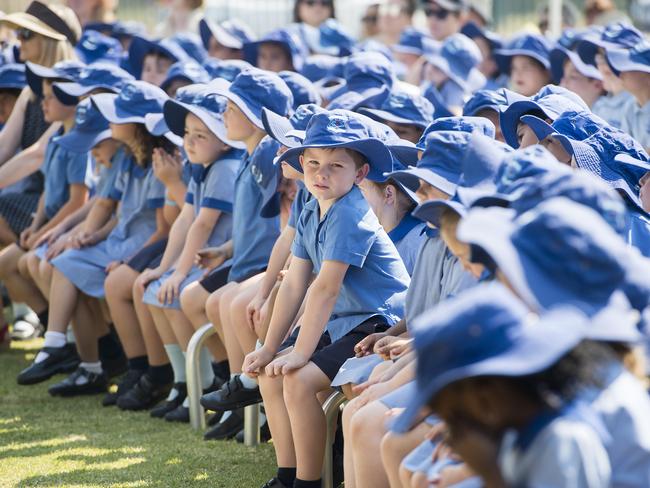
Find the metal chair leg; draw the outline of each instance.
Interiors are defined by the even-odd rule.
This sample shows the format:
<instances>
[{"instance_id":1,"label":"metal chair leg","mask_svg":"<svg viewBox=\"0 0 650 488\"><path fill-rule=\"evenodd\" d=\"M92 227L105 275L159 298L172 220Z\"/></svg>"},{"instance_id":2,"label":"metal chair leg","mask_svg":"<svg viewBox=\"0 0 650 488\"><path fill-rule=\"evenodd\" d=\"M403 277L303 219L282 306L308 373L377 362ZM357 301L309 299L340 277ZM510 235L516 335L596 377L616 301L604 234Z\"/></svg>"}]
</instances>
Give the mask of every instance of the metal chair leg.
<instances>
[{"instance_id":1,"label":"metal chair leg","mask_svg":"<svg viewBox=\"0 0 650 488\"><path fill-rule=\"evenodd\" d=\"M333 466L332 445L334 441L334 435L333 428L341 407L347 401L346 396L335 390L327 399L323 405L323 410L325 414L327 428L325 453L323 465L322 480L322 488L333 488Z\"/></svg>"},{"instance_id":2,"label":"metal chair leg","mask_svg":"<svg viewBox=\"0 0 650 488\"><path fill-rule=\"evenodd\" d=\"M206 324L196 331L192 336L189 342L186 354L186 365L187 387L189 402L190 423L192 428L196 430L204 430L206 426L206 422L203 408L200 403L200 399L202 392L199 360L199 356L205 340L216 332L212 324Z\"/></svg>"},{"instance_id":3,"label":"metal chair leg","mask_svg":"<svg viewBox=\"0 0 650 488\"><path fill-rule=\"evenodd\" d=\"M248 447L253 447L259 445L260 441L260 427L259 422L260 408L260 404L254 404L244 408L244 444Z\"/></svg>"}]
</instances>

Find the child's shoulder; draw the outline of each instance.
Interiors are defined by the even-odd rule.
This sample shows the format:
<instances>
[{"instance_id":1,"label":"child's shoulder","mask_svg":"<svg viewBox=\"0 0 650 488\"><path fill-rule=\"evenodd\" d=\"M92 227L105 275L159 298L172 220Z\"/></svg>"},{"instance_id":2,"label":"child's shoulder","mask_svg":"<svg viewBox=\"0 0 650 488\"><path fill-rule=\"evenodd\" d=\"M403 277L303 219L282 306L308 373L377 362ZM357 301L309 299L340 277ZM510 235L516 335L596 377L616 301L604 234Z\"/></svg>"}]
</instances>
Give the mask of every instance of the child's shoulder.
<instances>
[{"instance_id":1,"label":"child's shoulder","mask_svg":"<svg viewBox=\"0 0 650 488\"><path fill-rule=\"evenodd\" d=\"M274 159L279 148L279 143L269 136L265 136L260 142L255 149L251 155L251 159L255 162L262 159L266 160L270 158L272 160Z\"/></svg>"}]
</instances>

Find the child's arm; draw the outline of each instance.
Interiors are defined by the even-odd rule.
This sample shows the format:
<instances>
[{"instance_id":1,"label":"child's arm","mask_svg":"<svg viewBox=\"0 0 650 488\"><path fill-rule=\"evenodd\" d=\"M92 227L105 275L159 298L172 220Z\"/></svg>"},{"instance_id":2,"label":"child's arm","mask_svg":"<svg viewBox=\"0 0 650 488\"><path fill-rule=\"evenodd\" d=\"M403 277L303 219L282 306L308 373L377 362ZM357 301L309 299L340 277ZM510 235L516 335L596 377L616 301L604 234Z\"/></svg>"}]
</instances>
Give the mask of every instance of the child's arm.
<instances>
[{"instance_id":1,"label":"child's arm","mask_svg":"<svg viewBox=\"0 0 650 488\"><path fill-rule=\"evenodd\" d=\"M170 198L177 204L179 208L182 208L185 202L187 188L182 178L182 161L160 148L156 148L153 153L152 162L152 166L155 177L163 183Z\"/></svg>"},{"instance_id":2,"label":"child's arm","mask_svg":"<svg viewBox=\"0 0 650 488\"><path fill-rule=\"evenodd\" d=\"M286 225L273 247L266 272L256 295L247 308L247 318L249 326L254 329L256 324L260 322L260 310L268 298L278 278L279 273L284 267L291 253L291 246L295 236L295 228Z\"/></svg>"},{"instance_id":3,"label":"child's arm","mask_svg":"<svg viewBox=\"0 0 650 488\"><path fill-rule=\"evenodd\" d=\"M86 201L88 194L88 188L83 184L71 184L69 187L69 197L67 201L52 218L44 225L37 232L27 243L31 249L45 233L60 223L66 218L71 215L83 206Z\"/></svg>"},{"instance_id":4,"label":"child's arm","mask_svg":"<svg viewBox=\"0 0 650 488\"><path fill-rule=\"evenodd\" d=\"M36 244L37 247L46 242L51 244L64 234L75 228L86 219L95 203L98 197L93 197L85 202L83 206L68 216L61 222L43 235Z\"/></svg>"},{"instance_id":5,"label":"child's arm","mask_svg":"<svg viewBox=\"0 0 650 488\"><path fill-rule=\"evenodd\" d=\"M145 247L158 241L168 237L170 229L170 226L167 222L164 217L163 208L156 208L156 218L157 228L147 241L143 245L142 247Z\"/></svg>"},{"instance_id":6,"label":"child's arm","mask_svg":"<svg viewBox=\"0 0 650 488\"><path fill-rule=\"evenodd\" d=\"M299 310L308 288L314 266L310 260L299 258L294 256L279 289L268 330L263 347L247 355L244 362L243 370L248 374L255 375L259 374L260 369L265 367L273 358L281 345Z\"/></svg>"},{"instance_id":7,"label":"child's arm","mask_svg":"<svg viewBox=\"0 0 650 488\"><path fill-rule=\"evenodd\" d=\"M314 352L334 308L344 279L350 264L329 260L324 262L318 275L310 287L305 306L305 310L297 341L291 353L276 359L266 367L267 375L272 376L283 375L305 366Z\"/></svg>"},{"instance_id":8,"label":"child's arm","mask_svg":"<svg viewBox=\"0 0 650 488\"><path fill-rule=\"evenodd\" d=\"M0 141L0 148L9 147L14 148L14 152L8 155L11 159L0 158L0 162L4 162L0 168L0 188L5 188L17 182L39 170L43 162L46 148L50 138L60 127L60 123L53 123L38 140L31 146L21 151L11 158L17 148L12 141L6 141L3 137ZM12 115L17 110L13 110ZM0 135L4 134L4 130L1 134ZM19 141L20 137L16 140Z\"/></svg>"},{"instance_id":9,"label":"child's arm","mask_svg":"<svg viewBox=\"0 0 650 488\"><path fill-rule=\"evenodd\" d=\"M19 237L19 246L26 250L29 249L28 245L28 241L37 233L39 228L42 226L46 219L45 210L45 201L44 196L42 193L38 202L36 211L33 216L32 221L29 227L22 231Z\"/></svg>"}]
</instances>

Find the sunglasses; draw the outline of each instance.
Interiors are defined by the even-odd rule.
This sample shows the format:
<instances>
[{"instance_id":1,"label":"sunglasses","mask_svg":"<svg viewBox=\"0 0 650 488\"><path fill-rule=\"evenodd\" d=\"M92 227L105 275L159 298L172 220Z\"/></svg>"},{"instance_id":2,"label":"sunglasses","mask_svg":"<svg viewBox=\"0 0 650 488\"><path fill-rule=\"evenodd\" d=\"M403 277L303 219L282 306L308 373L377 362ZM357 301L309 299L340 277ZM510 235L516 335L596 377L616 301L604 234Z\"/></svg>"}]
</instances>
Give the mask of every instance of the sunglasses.
<instances>
[{"instance_id":1,"label":"sunglasses","mask_svg":"<svg viewBox=\"0 0 650 488\"><path fill-rule=\"evenodd\" d=\"M313 7L319 5L323 7L331 7L334 1L330 0L301 0L301 3L308 6Z\"/></svg>"},{"instance_id":2,"label":"sunglasses","mask_svg":"<svg viewBox=\"0 0 650 488\"><path fill-rule=\"evenodd\" d=\"M441 9L425 8L424 11L426 17L434 17L437 19L442 20L446 19L451 12L448 10Z\"/></svg>"},{"instance_id":3,"label":"sunglasses","mask_svg":"<svg viewBox=\"0 0 650 488\"><path fill-rule=\"evenodd\" d=\"M16 31L17 38L22 41L27 41L31 39L35 36L34 32L26 28L21 28Z\"/></svg>"}]
</instances>

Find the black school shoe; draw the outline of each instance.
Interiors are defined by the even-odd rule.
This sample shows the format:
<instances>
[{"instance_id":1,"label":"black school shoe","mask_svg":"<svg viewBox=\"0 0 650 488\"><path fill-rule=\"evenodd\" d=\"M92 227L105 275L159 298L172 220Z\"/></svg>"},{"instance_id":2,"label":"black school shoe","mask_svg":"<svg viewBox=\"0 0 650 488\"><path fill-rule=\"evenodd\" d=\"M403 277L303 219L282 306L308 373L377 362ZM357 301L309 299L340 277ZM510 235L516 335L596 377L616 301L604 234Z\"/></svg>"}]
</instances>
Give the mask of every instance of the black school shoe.
<instances>
[{"instance_id":1,"label":"black school shoe","mask_svg":"<svg viewBox=\"0 0 650 488\"><path fill-rule=\"evenodd\" d=\"M261 426L260 433L260 441L265 443L271 439L271 435L270 430L268 426L268 422L263 422L265 423ZM235 439L238 443L244 443L244 428L236 434Z\"/></svg>"},{"instance_id":2,"label":"black school shoe","mask_svg":"<svg viewBox=\"0 0 650 488\"><path fill-rule=\"evenodd\" d=\"M124 395L136 385L145 372L142 370L137 370L129 369L117 385L117 388L115 392L110 392L103 398L102 403L103 406L111 406L116 405L118 398Z\"/></svg>"},{"instance_id":3,"label":"black school shoe","mask_svg":"<svg viewBox=\"0 0 650 488\"><path fill-rule=\"evenodd\" d=\"M162 385L153 383L146 373L141 375L136 383L127 391L117 399L117 405L121 410L134 411L149 409L167 396L172 386L171 384L164 384Z\"/></svg>"},{"instance_id":4,"label":"black school shoe","mask_svg":"<svg viewBox=\"0 0 650 488\"><path fill-rule=\"evenodd\" d=\"M80 360L74 344L67 344L61 348L45 347L41 350L49 355L45 360L38 363L33 363L22 371L17 375L17 383L21 385L27 385L36 384L47 380L56 374L63 373L71 373L78 367Z\"/></svg>"},{"instance_id":5,"label":"black school shoe","mask_svg":"<svg viewBox=\"0 0 650 488\"><path fill-rule=\"evenodd\" d=\"M239 409L262 402L262 398L259 387L249 389L244 387L240 381L239 376L234 376L217 391L202 396L200 402L203 407L213 411L220 412Z\"/></svg>"},{"instance_id":6,"label":"black school shoe","mask_svg":"<svg viewBox=\"0 0 650 488\"><path fill-rule=\"evenodd\" d=\"M261 488L290 488L281 482L278 478L274 477L263 485Z\"/></svg>"},{"instance_id":7,"label":"black school shoe","mask_svg":"<svg viewBox=\"0 0 650 488\"><path fill-rule=\"evenodd\" d=\"M164 419L167 421L172 422L189 423L190 419L189 408L184 406L181 404L173 410L169 412L164 415Z\"/></svg>"},{"instance_id":8,"label":"black school shoe","mask_svg":"<svg viewBox=\"0 0 650 488\"><path fill-rule=\"evenodd\" d=\"M161 403L150 410L150 416L156 418L163 418L168 413L174 410L184 402L187 392L186 383L182 382L173 384L172 389L176 390L179 394L172 400L166 400Z\"/></svg>"},{"instance_id":9,"label":"black school shoe","mask_svg":"<svg viewBox=\"0 0 650 488\"><path fill-rule=\"evenodd\" d=\"M224 421L219 422L215 427L207 431L204 435L204 440L225 440L233 438L244 426L244 420L243 409L236 410L233 410L230 416Z\"/></svg>"},{"instance_id":10,"label":"black school shoe","mask_svg":"<svg viewBox=\"0 0 650 488\"><path fill-rule=\"evenodd\" d=\"M108 378L104 372L99 374L93 373L79 366L74 372L62 381L51 386L47 391L53 396L62 396L66 397L79 395L103 393L108 389ZM79 379L86 379L81 384L77 384Z\"/></svg>"}]
</instances>

